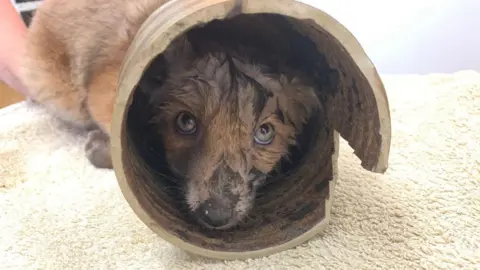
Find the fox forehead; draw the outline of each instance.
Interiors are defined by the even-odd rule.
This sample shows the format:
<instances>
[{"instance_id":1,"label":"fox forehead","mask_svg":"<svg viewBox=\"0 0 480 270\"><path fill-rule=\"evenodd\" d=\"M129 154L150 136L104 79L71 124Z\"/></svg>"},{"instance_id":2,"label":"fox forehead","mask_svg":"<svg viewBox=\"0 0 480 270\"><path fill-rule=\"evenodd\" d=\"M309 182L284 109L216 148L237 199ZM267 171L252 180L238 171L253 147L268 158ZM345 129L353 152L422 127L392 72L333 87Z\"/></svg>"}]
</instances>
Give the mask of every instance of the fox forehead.
<instances>
[{"instance_id":1,"label":"fox forehead","mask_svg":"<svg viewBox=\"0 0 480 270\"><path fill-rule=\"evenodd\" d=\"M158 94L166 93L162 100L166 103L179 103L184 105L193 111L198 117L203 116L206 118L210 118L218 114L221 109L230 116L242 119L244 123L250 123L254 120L257 121L265 107L269 98L273 97L272 91L278 91L282 87L278 84L272 84L275 80L267 75L260 66L250 63L244 63L234 58L229 58L223 54L218 53L216 54L210 54L205 57L196 60L190 67L186 68L182 65L172 71L163 88L169 90L161 92Z\"/></svg>"}]
</instances>

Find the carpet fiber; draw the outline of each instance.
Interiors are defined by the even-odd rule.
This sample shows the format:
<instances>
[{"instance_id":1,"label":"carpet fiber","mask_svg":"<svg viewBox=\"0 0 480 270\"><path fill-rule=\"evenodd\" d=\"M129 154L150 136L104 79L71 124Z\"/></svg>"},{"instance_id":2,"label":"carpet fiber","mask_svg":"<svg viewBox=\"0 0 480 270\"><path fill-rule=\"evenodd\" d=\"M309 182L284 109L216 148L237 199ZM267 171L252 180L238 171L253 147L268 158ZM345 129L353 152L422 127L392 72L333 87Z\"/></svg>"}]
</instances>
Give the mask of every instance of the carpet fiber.
<instances>
[{"instance_id":1,"label":"carpet fiber","mask_svg":"<svg viewBox=\"0 0 480 270\"><path fill-rule=\"evenodd\" d=\"M296 248L264 258L244 261L215 261L187 254L156 236L135 216L120 192L112 171L94 169L84 157L83 148L85 134L74 135L40 108L23 102L0 111L0 269L7 269L283 269L480 269L480 74L470 70L451 74L383 76L390 102L392 119L392 145L388 171L384 175L374 174L361 169L359 162L345 142L341 143L340 166L332 213L332 220L324 235Z\"/></svg>"}]
</instances>

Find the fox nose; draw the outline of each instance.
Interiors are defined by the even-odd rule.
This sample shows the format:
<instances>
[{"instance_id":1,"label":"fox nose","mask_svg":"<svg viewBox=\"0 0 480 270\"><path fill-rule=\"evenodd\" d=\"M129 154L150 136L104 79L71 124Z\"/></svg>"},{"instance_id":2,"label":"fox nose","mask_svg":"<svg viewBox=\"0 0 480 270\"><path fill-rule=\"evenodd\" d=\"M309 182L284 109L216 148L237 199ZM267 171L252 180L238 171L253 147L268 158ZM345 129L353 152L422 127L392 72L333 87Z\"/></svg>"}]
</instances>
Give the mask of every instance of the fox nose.
<instances>
[{"instance_id":1,"label":"fox nose","mask_svg":"<svg viewBox=\"0 0 480 270\"><path fill-rule=\"evenodd\" d=\"M232 209L227 205L223 203L219 200L209 199L204 202L199 206L195 212L198 217L199 218L208 225L214 227L220 227L224 226L228 224L232 216Z\"/></svg>"}]
</instances>

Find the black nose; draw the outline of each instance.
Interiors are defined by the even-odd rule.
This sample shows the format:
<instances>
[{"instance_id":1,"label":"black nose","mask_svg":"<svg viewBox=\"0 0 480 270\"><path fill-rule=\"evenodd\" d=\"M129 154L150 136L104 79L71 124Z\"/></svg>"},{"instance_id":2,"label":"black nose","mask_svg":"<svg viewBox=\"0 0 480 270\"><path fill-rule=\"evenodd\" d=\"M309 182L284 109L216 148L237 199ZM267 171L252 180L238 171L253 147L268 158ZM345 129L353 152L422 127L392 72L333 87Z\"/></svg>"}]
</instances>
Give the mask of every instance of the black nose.
<instances>
[{"instance_id":1,"label":"black nose","mask_svg":"<svg viewBox=\"0 0 480 270\"><path fill-rule=\"evenodd\" d=\"M198 217L199 218L208 225L215 227L220 227L228 224L232 216L232 209L220 201L218 200L207 200L198 207L195 212Z\"/></svg>"}]
</instances>

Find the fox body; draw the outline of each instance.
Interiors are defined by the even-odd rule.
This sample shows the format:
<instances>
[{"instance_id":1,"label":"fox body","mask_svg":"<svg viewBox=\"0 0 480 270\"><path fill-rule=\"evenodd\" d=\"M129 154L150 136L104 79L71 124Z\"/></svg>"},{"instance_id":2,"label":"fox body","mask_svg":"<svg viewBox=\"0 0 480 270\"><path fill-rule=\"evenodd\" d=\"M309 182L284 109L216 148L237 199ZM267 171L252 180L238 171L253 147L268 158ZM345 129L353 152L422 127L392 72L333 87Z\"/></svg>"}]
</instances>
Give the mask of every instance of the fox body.
<instances>
[{"instance_id":1,"label":"fox body","mask_svg":"<svg viewBox=\"0 0 480 270\"><path fill-rule=\"evenodd\" d=\"M161 84L150 78L143 79L142 90L149 95L148 106L154 116L148 121L155 126L154 133L164 143L164 155L172 174L181 183L184 199L190 211L203 226L215 229L229 228L241 222L253 206L257 190L281 160L288 157L290 147L295 146L297 135L302 132L302 127L318 104L313 88L307 79L293 72L281 72L257 61L245 53L223 50L218 46L213 49L200 52L194 49L187 37L176 39L164 54L168 69ZM123 0L46 0L36 13L31 23L25 59L23 66L23 79L32 94L32 98L49 109L58 117L79 128L89 130L89 137L85 147L86 155L92 164L100 168L112 168L109 147L110 129L120 67L131 42L143 21L158 7L166 2L158 0L127 1ZM148 73L155 75L155 68Z\"/></svg>"}]
</instances>

